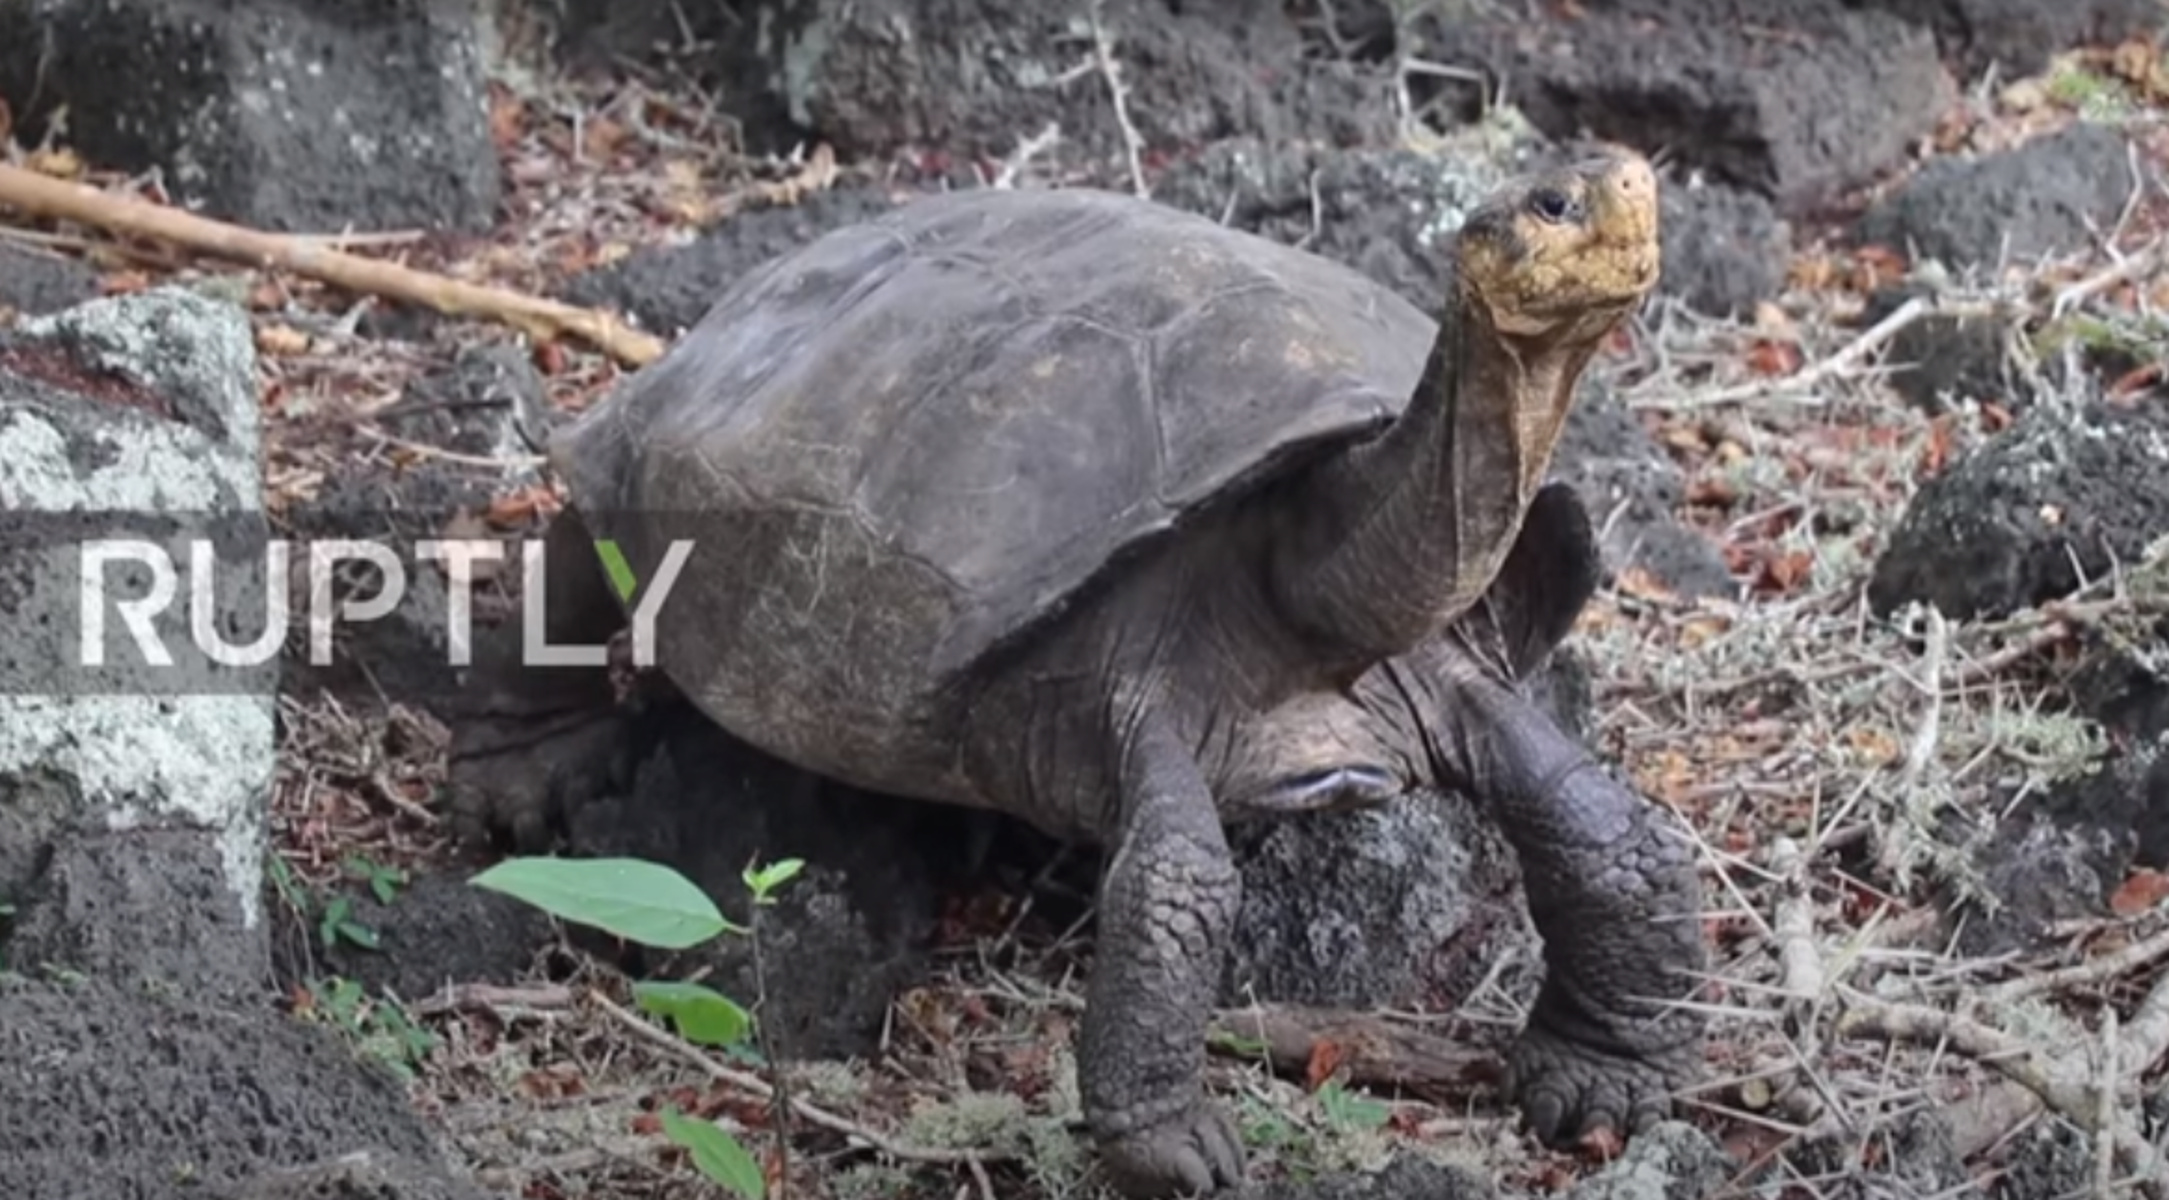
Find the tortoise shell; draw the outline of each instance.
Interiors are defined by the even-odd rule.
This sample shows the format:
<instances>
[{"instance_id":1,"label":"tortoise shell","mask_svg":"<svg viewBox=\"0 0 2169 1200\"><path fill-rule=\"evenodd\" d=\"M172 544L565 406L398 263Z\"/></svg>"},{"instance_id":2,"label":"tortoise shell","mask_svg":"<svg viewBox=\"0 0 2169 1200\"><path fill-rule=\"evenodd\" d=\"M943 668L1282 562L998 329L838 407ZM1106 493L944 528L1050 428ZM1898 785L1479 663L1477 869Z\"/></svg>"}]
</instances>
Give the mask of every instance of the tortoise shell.
<instances>
[{"instance_id":1,"label":"tortoise shell","mask_svg":"<svg viewBox=\"0 0 2169 1200\"><path fill-rule=\"evenodd\" d=\"M991 653L1031 634L1127 553L1175 534L1189 515L1278 474L1324 446L1372 432L1400 413L1420 377L1437 325L1411 302L1351 268L1180 210L1113 192L977 189L920 199L866 223L834 231L741 277L670 351L557 436L551 456L592 535L615 540L645 579L672 537L696 543L659 619L660 663L726 729L848 778L895 780L865 765L941 752L927 743L949 716L943 696Z\"/></svg>"}]
</instances>

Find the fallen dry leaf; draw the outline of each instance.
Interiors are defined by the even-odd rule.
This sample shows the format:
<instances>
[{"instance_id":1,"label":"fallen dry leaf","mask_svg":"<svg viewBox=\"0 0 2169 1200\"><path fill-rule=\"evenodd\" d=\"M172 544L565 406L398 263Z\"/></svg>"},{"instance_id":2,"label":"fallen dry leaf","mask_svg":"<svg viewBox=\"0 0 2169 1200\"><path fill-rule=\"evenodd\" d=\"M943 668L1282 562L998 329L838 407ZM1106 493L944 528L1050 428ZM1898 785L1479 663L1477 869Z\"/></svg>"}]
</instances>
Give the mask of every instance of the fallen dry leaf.
<instances>
[{"instance_id":1,"label":"fallen dry leaf","mask_svg":"<svg viewBox=\"0 0 2169 1200\"><path fill-rule=\"evenodd\" d=\"M2110 899L2110 909L2118 916L2129 917L2153 908L2169 898L2169 874L2146 868L2134 870L2116 890Z\"/></svg>"},{"instance_id":2,"label":"fallen dry leaf","mask_svg":"<svg viewBox=\"0 0 2169 1200\"><path fill-rule=\"evenodd\" d=\"M256 331L255 341L258 353L271 357L293 357L306 353L312 345L312 340L307 333L282 323L265 326Z\"/></svg>"}]
</instances>

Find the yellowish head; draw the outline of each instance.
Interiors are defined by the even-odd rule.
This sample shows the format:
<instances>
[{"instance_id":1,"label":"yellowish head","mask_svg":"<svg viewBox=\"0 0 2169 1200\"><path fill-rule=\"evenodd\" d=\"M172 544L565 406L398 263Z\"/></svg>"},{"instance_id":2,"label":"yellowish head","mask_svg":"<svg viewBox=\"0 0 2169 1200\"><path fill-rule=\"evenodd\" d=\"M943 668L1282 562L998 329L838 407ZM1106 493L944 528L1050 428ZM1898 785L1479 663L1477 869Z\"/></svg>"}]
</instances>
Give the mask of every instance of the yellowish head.
<instances>
[{"instance_id":1,"label":"yellowish head","mask_svg":"<svg viewBox=\"0 0 2169 1200\"><path fill-rule=\"evenodd\" d=\"M1465 302L1480 305L1494 329L1515 336L1579 338L1599 334L1637 307L1658 281L1660 255L1657 177L1646 158L1630 149L1608 145L1599 152L1569 164L1520 178L1499 188L1470 217L1458 234L1458 284Z\"/></svg>"}]
</instances>

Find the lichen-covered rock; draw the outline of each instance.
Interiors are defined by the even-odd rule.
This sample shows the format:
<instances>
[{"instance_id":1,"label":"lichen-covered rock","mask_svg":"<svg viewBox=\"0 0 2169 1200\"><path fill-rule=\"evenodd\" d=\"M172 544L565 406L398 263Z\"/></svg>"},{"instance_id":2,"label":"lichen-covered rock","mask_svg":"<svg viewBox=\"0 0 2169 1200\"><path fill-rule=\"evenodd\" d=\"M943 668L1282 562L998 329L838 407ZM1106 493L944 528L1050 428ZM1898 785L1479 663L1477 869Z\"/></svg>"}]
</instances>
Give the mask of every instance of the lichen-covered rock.
<instances>
[{"instance_id":1,"label":"lichen-covered rock","mask_svg":"<svg viewBox=\"0 0 2169 1200\"><path fill-rule=\"evenodd\" d=\"M1877 613L1888 614L1909 601L1927 602L1952 618L2002 615L2067 594L2080 584L2079 571L2097 579L2115 562L2136 563L2152 541L2169 533L2169 416L2159 404L2124 405L2060 400L2036 402L2008 429L1922 486L1895 527L1870 577L1868 600Z\"/></svg>"},{"instance_id":2,"label":"lichen-covered rock","mask_svg":"<svg viewBox=\"0 0 2169 1200\"><path fill-rule=\"evenodd\" d=\"M1564 1200L1694 1200L1715 1194L1737 1169L1737 1165L1709 1135L1685 1121L1668 1120L1657 1123L1628 1142L1617 1159L1581 1180L1566 1192Z\"/></svg>"},{"instance_id":3,"label":"lichen-covered rock","mask_svg":"<svg viewBox=\"0 0 2169 1200\"><path fill-rule=\"evenodd\" d=\"M1426 18L1417 24L1421 56L1450 66L1483 69L1493 77L1483 85L1443 85L1475 105L1503 78L1511 80L1511 100L1537 126L1558 139L1589 135L1675 155L1681 165L1702 170L1715 181L1764 195L1788 216L1811 208L1899 163L1954 98L1930 33L1882 12L1790 0L1616 0L1562 16L1557 10Z\"/></svg>"},{"instance_id":4,"label":"lichen-covered rock","mask_svg":"<svg viewBox=\"0 0 2169 1200\"><path fill-rule=\"evenodd\" d=\"M131 297L100 300L24 323L0 350L0 507L11 515L0 535L9 552L0 562L0 609L9 614L10 639L0 652L0 839L0 896L26 888L57 837L72 833L160 827L188 830L216 845L234 914L245 929L258 920L265 793L272 766L276 662L231 668L212 662L190 641L186 581L175 578L175 600L155 626L175 661L169 669L146 665L116 614L101 644L112 657L105 672L85 665L87 599L80 585L80 546L93 538L163 536L163 547L185 568L190 540L219 532L239 557L221 562L216 597L228 641L249 640L234 618L262 614L263 568L254 347L240 310L178 290L162 289Z\"/></svg>"},{"instance_id":5,"label":"lichen-covered rock","mask_svg":"<svg viewBox=\"0 0 2169 1200\"><path fill-rule=\"evenodd\" d=\"M485 91L471 0L262 0L241 7L212 0L45 0L0 6L0 95L15 109L20 132L36 138L64 105L70 146L100 165L131 170L158 169L178 201L218 217L279 231L335 233L346 227L479 230L492 224L501 187L498 161L488 134Z\"/></svg>"},{"instance_id":6,"label":"lichen-covered rock","mask_svg":"<svg viewBox=\"0 0 2169 1200\"><path fill-rule=\"evenodd\" d=\"M2013 148L1969 159L1939 157L1864 214L1853 230L1856 241L1889 246L1912 257L1933 260L1954 271L1993 267L2004 261L2020 262L2087 249L2094 231L2111 229L2133 188L2125 137L2110 126L2081 122Z\"/></svg>"}]
</instances>

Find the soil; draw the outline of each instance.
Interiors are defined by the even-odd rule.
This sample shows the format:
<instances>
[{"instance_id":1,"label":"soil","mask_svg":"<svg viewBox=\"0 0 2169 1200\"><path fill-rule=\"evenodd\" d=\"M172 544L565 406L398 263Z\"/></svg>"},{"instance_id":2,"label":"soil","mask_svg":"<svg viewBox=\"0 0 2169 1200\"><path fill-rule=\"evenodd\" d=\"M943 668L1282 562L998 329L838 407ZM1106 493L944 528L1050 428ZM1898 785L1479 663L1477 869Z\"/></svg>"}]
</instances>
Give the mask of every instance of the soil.
<instances>
[{"instance_id":1,"label":"soil","mask_svg":"<svg viewBox=\"0 0 2169 1200\"><path fill-rule=\"evenodd\" d=\"M1395 21L1380 3L1292 4L1270 15L1194 0L1109 0L1107 62L1071 7L935 0L723 6L497 2L485 135L412 191L377 177L340 211L343 165L306 190L219 174L226 209L280 224L427 224L428 237L366 252L616 312L672 338L748 268L920 193L987 183L1132 189L1348 263L1427 305L1441 289L1436 240L1487 181L1596 134L1664 153L1666 264L1662 293L1592 379L1554 464L1600 524L1608 577L1541 689L1607 764L1691 824L1704 849L1714 1084L1618 1156L1538 1147L1499 1095L1498 1057L1536 975L1512 857L1463 796L1238 833L1246 930L1219 999L1316 1021L1315 1005L1368 1021L1268 1056L1216 1052L1210 1082L1242 1118L1259 1195L1285 1200L1402 1196L1702 1196L1739 1182L1858 1195L2058 1196L2097 1186L2093 1056L2112 1008L2124 1037L2118 1137L2162 1142L2169 977L2169 565L2158 281L2114 266L2169 226L2108 170L2164 168L2166 98L2134 71L2118 4L2087 4L2041 26L1988 22L1989 4L1591 1L1537 18ZM996 818L870 795L801 773L675 706L653 713L624 793L577 813L566 848L671 863L756 935L665 955L561 925L467 881L489 852L452 843L438 807L452 669L441 580L389 618L351 631L335 664L285 674L264 925L243 930L220 909L206 845L160 831L56 831L68 780L0 780L0 964L0 1176L4 1196L696 1197L718 1194L658 1129L665 1104L721 1122L807 1197L1093 1196L1071 1060L1098 858ZM261 353L267 504L294 536L522 535L561 501L531 451L548 429L598 400L625 369L573 343L529 346L502 329L256 272L121 255L27 257L0 225L0 315L180 277L242 301ZM628 981L692 977L757 1006L767 1039L705 1058L637 1014ZM457 79L401 96L436 47L384 72L339 72L382 123L444 124ZM1978 265L2005 229L2036 251L1990 306L1912 251ZM2021 371L2003 351L2054 332L2065 293L2101 352ZM1857 338L1915 297L1993 318L1932 312L1887 342L1914 374L1880 377ZM101 185L142 167L92 107L70 126ZM2035 78L1968 100L1951 85L1991 59L2088 79L2085 96ZM806 860L775 908L749 906L739 876L753 858ZM91 398L113 386L1 344L0 366ZM787 1165L751 1074L830 1117L792 1120ZM1982 1065L2023 1035L2052 1086L2028 1087ZM305 173L321 150L280 131L281 159L222 159ZM517 603L510 578L479 588L478 620ZM1462 71L1521 80L1502 111ZM1987 1033L1951 1037L1962 1010Z\"/></svg>"}]
</instances>

